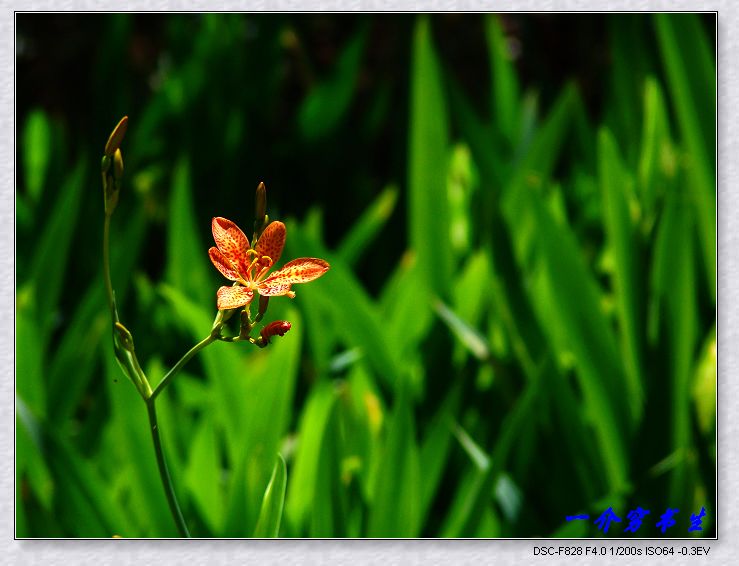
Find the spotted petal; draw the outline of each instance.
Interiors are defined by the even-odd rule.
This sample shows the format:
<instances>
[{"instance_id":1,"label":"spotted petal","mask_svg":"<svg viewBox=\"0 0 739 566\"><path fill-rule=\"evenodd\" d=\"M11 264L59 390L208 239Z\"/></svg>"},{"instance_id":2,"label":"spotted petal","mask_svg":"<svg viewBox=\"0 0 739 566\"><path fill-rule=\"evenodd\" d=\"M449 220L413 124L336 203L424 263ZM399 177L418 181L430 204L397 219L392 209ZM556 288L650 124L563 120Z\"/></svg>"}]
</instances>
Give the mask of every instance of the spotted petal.
<instances>
[{"instance_id":1,"label":"spotted petal","mask_svg":"<svg viewBox=\"0 0 739 566\"><path fill-rule=\"evenodd\" d=\"M232 281L236 281L240 279L239 273L233 269L232 265L220 251L215 247L211 247L209 250L209 256L214 266L228 279Z\"/></svg>"},{"instance_id":2,"label":"spotted petal","mask_svg":"<svg viewBox=\"0 0 739 566\"><path fill-rule=\"evenodd\" d=\"M224 286L219 288L217 295L217 308L220 310L232 309L242 307L249 304L253 297L253 291L243 286L236 286L230 287Z\"/></svg>"},{"instance_id":3,"label":"spotted petal","mask_svg":"<svg viewBox=\"0 0 739 566\"><path fill-rule=\"evenodd\" d=\"M248 260L246 252L249 248L249 243L248 239L241 229L233 222L224 218L216 217L212 221L212 231L215 242L218 248L225 258L236 268L245 272L248 265Z\"/></svg>"},{"instance_id":4,"label":"spotted petal","mask_svg":"<svg viewBox=\"0 0 739 566\"><path fill-rule=\"evenodd\" d=\"M265 296L272 296L288 294L292 284L310 282L322 276L330 267L326 261L318 258L299 258L288 263L280 269L271 274L269 277L258 285L258 293Z\"/></svg>"},{"instance_id":5,"label":"spotted petal","mask_svg":"<svg viewBox=\"0 0 739 566\"><path fill-rule=\"evenodd\" d=\"M276 264L280 257L283 250L286 237L286 228L283 222L277 221L273 221L267 226L258 240L255 249L261 256L268 256L272 261L272 265Z\"/></svg>"}]
</instances>

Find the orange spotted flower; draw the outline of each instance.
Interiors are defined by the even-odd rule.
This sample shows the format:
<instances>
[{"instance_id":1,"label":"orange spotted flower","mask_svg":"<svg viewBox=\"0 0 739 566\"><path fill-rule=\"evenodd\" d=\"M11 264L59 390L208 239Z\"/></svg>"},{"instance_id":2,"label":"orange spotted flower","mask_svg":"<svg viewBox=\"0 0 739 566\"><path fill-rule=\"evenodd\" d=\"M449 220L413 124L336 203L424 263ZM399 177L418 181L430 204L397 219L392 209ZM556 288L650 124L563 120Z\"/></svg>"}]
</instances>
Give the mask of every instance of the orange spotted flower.
<instances>
[{"instance_id":1,"label":"orange spotted flower","mask_svg":"<svg viewBox=\"0 0 739 566\"><path fill-rule=\"evenodd\" d=\"M292 284L309 282L321 277L330 267L326 261L316 258L300 258L289 262L280 269L268 275L270 269L280 258L286 238L286 227L282 222L274 221L269 224L258 239L255 247L251 248L248 239L241 229L233 222L224 218L217 217L212 219L212 231L216 246L209 249L209 256L215 267L228 279L239 285L220 287L217 293L217 308L221 310L232 309L246 306L252 301L255 292L265 297L287 295L292 298L296 295L291 289Z\"/></svg>"}]
</instances>

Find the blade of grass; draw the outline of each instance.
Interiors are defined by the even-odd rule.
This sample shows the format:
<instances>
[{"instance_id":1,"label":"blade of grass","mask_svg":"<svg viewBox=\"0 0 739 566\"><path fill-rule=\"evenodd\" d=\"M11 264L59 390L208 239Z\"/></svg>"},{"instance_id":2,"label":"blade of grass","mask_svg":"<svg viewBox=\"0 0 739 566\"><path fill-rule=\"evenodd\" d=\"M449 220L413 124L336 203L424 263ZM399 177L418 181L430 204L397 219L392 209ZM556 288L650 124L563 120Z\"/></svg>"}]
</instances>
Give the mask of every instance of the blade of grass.
<instances>
[{"instance_id":1,"label":"blade of grass","mask_svg":"<svg viewBox=\"0 0 739 566\"><path fill-rule=\"evenodd\" d=\"M645 82L644 97L644 116L640 157L638 167L638 174L641 202L646 217L650 218L654 216L658 195L664 190L663 186L674 173L676 159L670 138L669 124L666 112L667 107L659 84L655 78L650 76Z\"/></svg>"},{"instance_id":2,"label":"blade of grass","mask_svg":"<svg viewBox=\"0 0 739 566\"><path fill-rule=\"evenodd\" d=\"M39 417L43 417L46 413L47 401L47 392L44 377L44 349L39 340L37 330L38 326L32 311L33 306L30 289L26 288L18 293L17 300L18 307L16 317L16 393L27 405L32 412Z\"/></svg>"},{"instance_id":3,"label":"blade of grass","mask_svg":"<svg viewBox=\"0 0 739 566\"><path fill-rule=\"evenodd\" d=\"M414 31L411 61L410 117L408 186L409 238L411 246L416 253L423 284L441 297L445 297L450 281L452 269L451 247L447 236L449 224L447 205L446 168L448 140L446 106L442 83L441 71L432 43L430 20L422 16L417 22Z\"/></svg>"},{"instance_id":4,"label":"blade of grass","mask_svg":"<svg viewBox=\"0 0 739 566\"><path fill-rule=\"evenodd\" d=\"M274 538L278 536L280 527L285 497L286 483L286 465L282 456L278 454L277 458L270 481L264 495L262 506L256 528L254 532L254 537L270 538Z\"/></svg>"},{"instance_id":5,"label":"blade of grass","mask_svg":"<svg viewBox=\"0 0 739 566\"><path fill-rule=\"evenodd\" d=\"M420 468L423 472L421 483L421 498L419 514L423 523L429 520L428 512L441 483L442 475L448 462L452 436L452 426L461 403L461 387L460 382L455 382L427 428L426 434L421 445L419 455Z\"/></svg>"},{"instance_id":6,"label":"blade of grass","mask_svg":"<svg viewBox=\"0 0 739 566\"><path fill-rule=\"evenodd\" d=\"M348 346L359 348L377 373L384 381L386 385L393 385L402 372L396 348L388 337L378 312L373 303L353 274L336 255L329 252L318 242L309 238L299 225L289 222L288 231L291 235L287 241L288 253L294 257L305 256L319 257L328 261L331 266L330 271L316 283L296 291L306 295L306 301L311 302L313 297L322 295L322 303L331 307L334 319L342 331L339 337Z\"/></svg>"},{"instance_id":7,"label":"blade of grass","mask_svg":"<svg viewBox=\"0 0 739 566\"><path fill-rule=\"evenodd\" d=\"M367 36L367 29L365 28L353 35L350 41L341 54L330 77L314 86L303 101L298 112L298 121L302 134L309 140L320 138L335 129L346 113L350 106L359 74Z\"/></svg>"},{"instance_id":8,"label":"blade of grass","mask_svg":"<svg viewBox=\"0 0 739 566\"><path fill-rule=\"evenodd\" d=\"M460 343L464 345L469 352L473 354L478 361L487 361L490 357L490 352L486 341L479 332L464 321L453 311L441 301L435 301L434 306L435 310L438 315L445 323Z\"/></svg>"},{"instance_id":9,"label":"blade of grass","mask_svg":"<svg viewBox=\"0 0 739 566\"><path fill-rule=\"evenodd\" d=\"M499 16L489 15L485 17L485 28L489 60L491 68L492 117L497 129L502 133L511 148L516 145L520 125L519 86L514 67L511 61L506 40L501 24Z\"/></svg>"},{"instance_id":10,"label":"blade of grass","mask_svg":"<svg viewBox=\"0 0 739 566\"><path fill-rule=\"evenodd\" d=\"M303 410L298 427L298 437L299 441L295 456L295 462L287 498L285 513L295 537L304 532L310 517L310 512L316 489L321 447L327 426L336 398L332 385L324 381L317 384L311 392Z\"/></svg>"},{"instance_id":11,"label":"blade of grass","mask_svg":"<svg viewBox=\"0 0 739 566\"><path fill-rule=\"evenodd\" d=\"M654 290L663 302L670 356L670 370L671 380L670 395L671 439L673 452L683 459L670 475L670 491L671 501L686 501L692 467L687 458L693 442L691 428L691 397L690 385L696 353L698 320L695 292L695 262L692 233L694 208L690 196L686 191L672 191L668 196L665 213L660 223L655 247L654 268Z\"/></svg>"},{"instance_id":12,"label":"blade of grass","mask_svg":"<svg viewBox=\"0 0 739 566\"><path fill-rule=\"evenodd\" d=\"M382 191L380 195L375 199L356 222L352 226L349 232L343 239L337 251L337 255L350 267L354 266L361 255L382 229L394 211L398 193L397 187L390 185Z\"/></svg>"},{"instance_id":13,"label":"blade of grass","mask_svg":"<svg viewBox=\"0 0 739 566\"><path fill-rule=\"evenodd\" d=\"M105 297L101 269L98 276L90 284L79 303L59 342L47 372L49 395L55 402L49 406L50 420L59 423L66 422L78 406L82 397L92 378L98 359L97 355L102 343L108 348L110 337L110 323L108 311L100 307L105 304ZM130 282L129 275L141 251L146 230L146 221L142 210L138 210L127 222L122 232L114 240L118 242L125 242L125 245L115 245L111 251L111 265L118 302L124 301ZM86 348L81 349L79 344L85 344Z\"/></svg>"},{"instance_id":14,"label":"blade of grass","mask_svg":"<svg viewBox=\"0 0 739 566\"><path fill-rule=\"evenodd\" d=\"M198 510L211 534L221 533L223 526L225 508L224 499L223 471L221 464L223 460L219 439L216 429L213 416L205 414L190 437L188 446L189 460L186 467L183 471L183 480L190 492L193 504Z\"/></svg>"},{"instance_id":15,"label":"blade of grass","mask_svg":"<svg viewBox=\"0 0 739 566\"><path fill-rule=\"evenodd\" d=\"M190 160L186 157L181 157L176 163L173 174L167 229L167 254L166 281L173 285L197 304L206 304L213 300L208 267L209 263L205 254L196 254L195 251L206 250L198 235L202 230L197 224L194 212L195 208L191 185Z\"/></svg>"},{"instance_id":16,"label":"blade of grass","mask_svg":"<svg viewBox=\"0 0 739 566\"><path fill-rule=\"evenodd\" d=\"M128 535L131 531L132 525L116 503L111 499L107 484L96 472L93 466L78 455L70 445L42 421L36 419L21 400L17 399L18 415L27 431L35 431L30 435L38 443L36 447L43 454L54 479L54 484L64 489L54 489L55 498L54 503L56 512L70 537L110 537L115 534Z\"/></svg>"},{"instance_id":17,"label":"blade of grass","mask_svg":"<svg viewBox=\"0 0 739 566\"><path fill-rule=\"evenodd\" d=\"M558 154L558 149L577 95L570 85L564 91L535 137L527 154L523 159L505 190L503 209L509 232L517 234L513 243L518 263L529 272L526 278L532 281L529 292L542 328L561 353L573 352L578 368L577 373L593 423L598 435L611 490L618 491L626 486L628 460L626 454L627 433L635 426L634 406L624 395L624 373L611 327L601 311L598 285L584 263L572 233L564 226L557 224L550 211L543 203L538 188L548 176Z\"/></svg>"},{"instance_id":18,"label":"blade of grass","mask_svg":"<svg viewBox=\"0 0 739 566\"><path fill-rule=\"evenodd\" d=\"M105 382L111 404L110 432L107 441L113 443L118 464L117 473L127 475L131 507L135 515L136 533L132 536L177 537L178 532L172 518L162 485L158 482L159 474L148 428L146 408L135 388L125 379L115 360L112 348L105 348L103 355L105 366ZM185 504L182 500L185 490L179 488L177 468L170 471L180 503Z\"/></svg>"},{"instance_id":19,"label":"blade of grass","mask_svg":"<svg viewBox=\"0 0 739 566\"><path fill-rule=\"evenodd\" d=\"M53 210L34 251L34 258L29 277L35 289L35 306L40 318L42 340L45 340L46 333L50 331L54 319L53 314L57 306L65 276L73 233L76 226L78 213L81 208L80 201L85 185L87 167L85 161L79 161L60 188L59 194L54 204Z\"/></svg>"},{"instance_id":20,"label":"blade of grass","mask_svg":"<svg viewBox=\"0 0 739 566\"><path fill-rule=\"evenodd\" d=\"M713 150L715 143L715 74L713 62L705 37L694 14L656 14L654 18L661 53L665 67L682 140L690 156L687 166L687 172L697 214L697 224L705 266L707 284L714 302L716 297L716 274L715 239L716 223L715 212L716 194Z\"/></svg>"},{"instance_id":21,"label":"blade of grass","mask_svg":"<svg viewBox=\"0 0 739 566\"><path fill-rule=\"evenodd\" d=\"M501 428L502 432L489 459L489 465L484 469L480 469L475 466L468 481L461 483L458 497L442 527L441 536L447 538L455 538L469 536L476 531L484 512L490 501L495 483L506 465L512 448L523 427L528 425L539 385L532 384L527 386L513 408L508 414Z\"/></svg>"},{"instance_id":22,"label":"blade of grass","mask_svg":"<svg viewBox=\"0 0 739 566\"><path fill-rule=\"evenodd\" d=\"M641 347L645 338L644 330L646 322L641 315L644 311L643 291L638 284L643 279L640 269L642 253L637 239L636 230L630 215L630 180L623 167L614 138L606 128L599 132L598 142L599 164L599 177L603 198L603 207L606 235L615 260L615 297L618 309L622 350L627 379L627 394L632 406L631 410L638 422L641 418L644 399L643 352Z\"/></svg>"},{"instance_id":23,"label":"blade of grass","mask_svg":"<svg viewBox=\"0 0 739 566\"><path fill-rule=\"evenodd\" d=\"M415 439L415 429L412 408L405 387L401 387L395 400L392 414L387 426L387 436L376 479L376 483L367 521L367 537L417 537L421 526L421 487L419 454Z\"/></svg>"},{"instance_id":24,"label":"blade of grass","mask_svg":"<svg viewBox=\"0 0 739 566\"><path fill-rule=\"evenodd\" d=\"M51 135L51 125L45 112L41 109L33 109L28 115L23 130L23 169L25 177L27 193L33 203L38 203L42 195L49 165L52 150Z\"/></svg>"}]
</instances>

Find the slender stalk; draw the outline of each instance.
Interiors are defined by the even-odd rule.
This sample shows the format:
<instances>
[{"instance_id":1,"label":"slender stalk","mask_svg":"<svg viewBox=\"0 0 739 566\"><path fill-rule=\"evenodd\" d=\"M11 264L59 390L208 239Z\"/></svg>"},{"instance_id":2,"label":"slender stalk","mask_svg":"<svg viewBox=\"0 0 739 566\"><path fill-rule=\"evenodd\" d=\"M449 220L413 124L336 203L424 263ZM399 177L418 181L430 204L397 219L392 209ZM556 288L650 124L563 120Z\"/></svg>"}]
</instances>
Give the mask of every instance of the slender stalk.
<instances>
[{"instance_id":1,"label":"slender stalk","mask_svg":"<svg viewBox=\"0 0 739 566\"><path fill-rule=\"evenodd\" d=\"M150 429L152 435L158 468L169 506L181 537L186 538L190 538L190 534L175 495L174 489L164 456L158 425L154 398L152 396L146 402L149 417Z\"/></svg>"},{"instance_id":2,"label":"slender stalk","mask_svg":"<svg viewBox=\"0 0 739 566\"><path fill-rule=\"evenodd\" d=\"M103 242L103 272L107 297L109 306L111 312L111 316L114 322L118 322L110 271L110 254L109 250L110 228L110 215L106 214L104 219Z\"/></svg>"},{"instance_id":3,"label":"slender stalk","mask_svg":"<svg viewBox=\"0 0 739 566\"><path fill-rule=\"evenodd\" d=\"M156 398L164 389L188 361L199 351L218 339L218 336L212 334L207 337L192 347L170 370L156 387L150 397L150 401L153 402Z\"/></svg>"}]
</instances>

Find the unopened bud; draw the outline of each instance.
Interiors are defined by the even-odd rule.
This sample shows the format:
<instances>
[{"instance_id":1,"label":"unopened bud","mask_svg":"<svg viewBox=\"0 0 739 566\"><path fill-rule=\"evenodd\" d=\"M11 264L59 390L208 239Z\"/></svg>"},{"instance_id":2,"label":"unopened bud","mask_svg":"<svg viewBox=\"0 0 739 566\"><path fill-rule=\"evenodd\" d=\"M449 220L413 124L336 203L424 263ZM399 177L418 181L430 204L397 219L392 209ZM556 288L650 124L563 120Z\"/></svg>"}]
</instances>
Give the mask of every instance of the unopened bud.
<instances>
[{"instance_id":1,"label":"unopened bud","mask_svg":"<svg viewBox=\"0 0 739 566\"><path fill-rule=\"evenodd\" d=\"M122 156L120 149L116 149L113 158L114 163L113 172L114 176L116 180L120 180L123 175L124 168Z\"/></svg>"},{"instance_id":2,"label":"unopened bud","mask_svg":"<svg viewBox=\"0 0 739 566\"><path fill-rule=\"evenodd\" d=\"M127 130L128 117L124 116L119 122L111 134L106 144L104 154L109 157L112 157L118 148L119 148Z\"/></svg>"},{"instance_id":3,"label":"unopened bud","mask_svg":"<svg viewBox=\"0 0 739 566\"><path fill-rule=\"evenodd\" d=\"M257 320L260 321L266 312L269 303L270 297L261 295L259 297L259 306L258 311Z\"/></svg>"},{"instance_id":4,"label":"unopened bud","mask_svg":"<svg viewBox=\"0 0 739 566\"><path fill-rule=\"evenodd\" d=\"M116 333L123 348L132 353L134 350L133 338L130 332L124 325L119 322L115 322L114 329Z\"/></svg>"},{"instance_id":5,"label":"unopened bud","mask_svg":"<svg viewBox=\"0 0 739 566\"><path fill-rule=\"evenodd\" d=\"M275 321L264 326L260 332L260 335L264 345L269 344L271 337L277 335L282 336L291 329L291 323L287 321Z\"/></svg>"},{"instance_id":6,"label":"unopened bud","mask_svg":"<svg viewBox=\"0 0 739 566\"><path fill-rule=\"evenodd\" d=\"M260 182L256 190L255 203L255 220L259 223L263 222L266 214L266 188L263 182Z\"/></svg>"}]
</instances>

